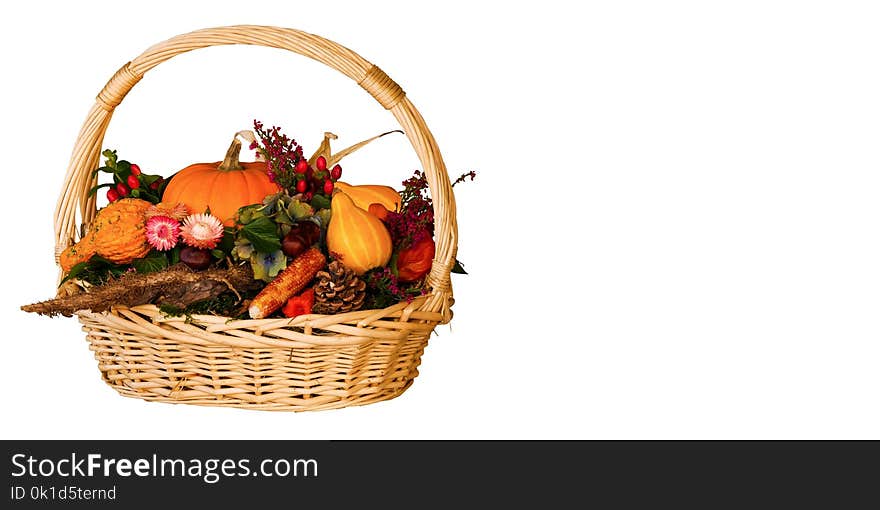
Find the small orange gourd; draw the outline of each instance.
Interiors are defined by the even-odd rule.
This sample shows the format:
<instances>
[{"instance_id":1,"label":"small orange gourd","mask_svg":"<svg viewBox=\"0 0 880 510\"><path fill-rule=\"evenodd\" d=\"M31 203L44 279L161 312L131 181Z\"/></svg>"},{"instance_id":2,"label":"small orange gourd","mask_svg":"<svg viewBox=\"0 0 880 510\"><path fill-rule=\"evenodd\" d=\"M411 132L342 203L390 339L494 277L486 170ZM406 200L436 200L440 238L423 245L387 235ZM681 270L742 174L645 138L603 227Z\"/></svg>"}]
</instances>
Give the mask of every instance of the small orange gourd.
<instances>
[{"instance_id":1,"label":"small orange gourd","mask_svg":"<svg viewBox=\"0 0 880 510\"><path fill-rule=\"evenodd\" d=\"M269 179L265 162L239 162L241 142L234 138L223 162L197 163L180 170L169 182L162 197L163 202L172 204L183 203L194 213L202 213L209 209L212 215L216 216L227 226L233 226L238 209L245 206L262 202L266 196L280 191L280 187Z\"/></svg>"},{"instance_id":2,"label":"small orange gourd","mask_svg":"<svg viewBox=\"0 0 880 510\"><path fill-rule=\"evenodd\" d=\"M384 223L375 216L357 206L347 194L341 190L334 193L331 202L331 217L326 236L328 250L339 257L342 263L360 275L370 269L386 265L392 256L392 244L390 235Z\"/></svg>"},{"instance_id":3,"label":"small orange gourd","mask_svg":"<svg viewBox=\"0 0 880 510\"><path fill-rule=\"evenodd\" d=\"M379 185L352 185L338 180L334 185L340 190L346 193L357 206L365 210L369 210L370 205L376 203L380 204L386 208L389 212L397 211L401 202L401 198L398 192L389 186Z\"/></svg>"},{"instance_id":4,"label":"small orange gourd","mask_svg":"<svg viewBox=\"0 0 880 510\"><path fill-rule=\"evenodd\" d=\"M59 258L59 263L64 273L68 273L75 265L90 260L95 253L95 246L89 234L84 239L77 243L70 246L62 252Z\"/></svg>"}]
</instances>

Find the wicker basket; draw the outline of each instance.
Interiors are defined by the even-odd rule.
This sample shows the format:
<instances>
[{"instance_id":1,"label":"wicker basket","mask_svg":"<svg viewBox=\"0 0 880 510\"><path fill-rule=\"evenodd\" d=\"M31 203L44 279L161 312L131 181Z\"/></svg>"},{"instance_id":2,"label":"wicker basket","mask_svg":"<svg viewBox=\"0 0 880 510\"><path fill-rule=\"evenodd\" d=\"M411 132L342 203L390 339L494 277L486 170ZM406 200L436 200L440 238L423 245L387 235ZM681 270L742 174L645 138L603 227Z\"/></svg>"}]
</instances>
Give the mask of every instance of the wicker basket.
<instances>
[{"instance_id":1,"label":"wicker basket","mask_svg":"<svg viewBox=\"0 0 880 510\"><path fill-rule=\"evenodd\" d=\"M382 310L367 310L327 316L311 315L288 319L232 320L224 317L196 315L190 319L163 316L155 306L119 307L103 313L80 311L78 315L105 382L123 395L154 401L268 410L306 411L366 404L397 397L412 384L429 337L436 325L451 320L452 292L449 278L457 250L457 228L453 193L440 152L423 119L403 91L384 72L349 49L321 37L293 29L261 26L231 26L200 30L174 37L154 46L120 68L99 93L77 139L55 213L56 257L77 238L80 224L89 225L96 213L96 197L87 195L96 178L90 172L98 166L104 136L114 109L146 72L178 54L214 45L245 44L285 49L320 61L352 79L394 115L409 139L426 173L434 206L436 253L427 281L428 294L409 303L401 303Z\"/></svg>"}]
</instances>

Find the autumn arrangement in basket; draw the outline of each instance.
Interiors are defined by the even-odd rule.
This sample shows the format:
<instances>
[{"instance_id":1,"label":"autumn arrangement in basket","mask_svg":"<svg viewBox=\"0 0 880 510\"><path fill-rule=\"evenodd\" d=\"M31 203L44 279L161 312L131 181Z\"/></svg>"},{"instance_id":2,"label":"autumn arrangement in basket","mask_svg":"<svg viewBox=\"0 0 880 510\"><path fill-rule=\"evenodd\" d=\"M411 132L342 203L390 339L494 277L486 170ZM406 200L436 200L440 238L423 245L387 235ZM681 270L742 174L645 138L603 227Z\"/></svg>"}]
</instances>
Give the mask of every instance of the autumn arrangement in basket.
<instances>
[{"instance_id":1,"label":"autumn arrangement in basket","mask_svg":"<svg viewBox=\"0 0 880 510\"><path fill-rule=\"evenodd\" d=\"M58 261L64 274L56 298L22 307L27 312L69 316L82 309L100 313L117 306L156 304L165 315L213 314L239 320L337 314L365 309L381 309L426 294L425 279L434 258L434 213L425 175L419 171L403 181L400 191L385 185L350 185L342 180L341 159L393 130L334 153L330 145L337 136L328 132L312 157L305 158L303 147L276 127L269 128L254 120L253 131L237 132L222 162L191 164L167 178L142 171L138 165L119 158L116 151L104 150L104 165L94 170L96 175L108 174L113 180L93 186L89 194L104 193L108 203L84 229L81 239L61 253ZM257 155L254 162L240 162L243 139ZM453 185L475 177L473 170L455 180ZM464 273L462 265L456 261L453 272Z\"/></svg>"}]
</instances>

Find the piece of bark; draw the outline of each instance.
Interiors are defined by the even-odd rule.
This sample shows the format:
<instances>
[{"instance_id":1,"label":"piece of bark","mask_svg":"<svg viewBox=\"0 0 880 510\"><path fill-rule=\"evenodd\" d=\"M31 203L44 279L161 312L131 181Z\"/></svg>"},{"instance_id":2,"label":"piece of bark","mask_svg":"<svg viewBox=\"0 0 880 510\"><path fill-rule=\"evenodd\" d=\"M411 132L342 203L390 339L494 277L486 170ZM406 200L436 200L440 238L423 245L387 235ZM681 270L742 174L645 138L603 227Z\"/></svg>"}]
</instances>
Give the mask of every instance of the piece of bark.
<instances>
[{"instance_id":1,"label":"piece of bark","mask_svg":"<svg viewBox=\"0 0 880 510\"><path fill-rule=\"evenodd\" d=\"M229 269L213 269L197 272L193 271L183 264L178 264L162 271L144 274L128 273L103 285L91 287L90 291L23 306L22 310L50 316L58 315L69 316L80 310L90 310L94 312L108 311L112 306L135 306L149 303L164 304L179 308L183 308L192 303L215 297L229 290L240 292L254 289L256 284L250 264L235 266Z\"/></svg>"}]
</instances>

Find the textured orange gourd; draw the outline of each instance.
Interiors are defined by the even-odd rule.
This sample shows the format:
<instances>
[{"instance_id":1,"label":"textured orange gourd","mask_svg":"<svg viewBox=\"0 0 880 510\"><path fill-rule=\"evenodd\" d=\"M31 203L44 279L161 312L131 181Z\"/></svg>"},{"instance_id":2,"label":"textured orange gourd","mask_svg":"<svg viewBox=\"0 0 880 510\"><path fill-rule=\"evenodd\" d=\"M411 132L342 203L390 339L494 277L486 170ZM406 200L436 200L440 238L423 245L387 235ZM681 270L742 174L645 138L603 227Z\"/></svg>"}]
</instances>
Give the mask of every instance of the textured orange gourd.
<instances>
[{"instance_id":1,"label":"textured orange gourd","mask_svg":"<svg viewBox=\"0 0 880 510\"><path fill-rule=\"evenodd\" d=\"M135 198L126 198L114 202L99 211L96 216L89 233L78 245L85 244L86 251L93 248L95 253L114 263L121 264L128 264L134 259L143 257L148 254L151 248L147 241L145 231L146 223L145 212L151 206L150 202Z\"/></svg>"},{"instance_id":2,"label":"textured orange gourd","mask_svg":"<svg viewBox=\"0 0 880 510\"><path fill-rule=\"evenodd\" d=\"M266 196L280 191L280 187L269 179L265 162L239 162L241 143L235 139L227 152L226 158L222 162L193 164L179 171L169 182L162 197L163 202L172 204L183 203L187 205L192 213L204 213L207 209L227 226L233 226L238 209L244 206L262 202Z\"/></svg>"},{"instance_id":3,"label":"textured orange gourd","mask_svg":"<svg viewBox=\"0 0 880 510\"><path fill-rule=\"evenodd\" d=\"M382 221L372 214L357 206L347 194L341 190L334 193L331 202L331 218L326 237L328 248L330 252L339 256L342 263L360 275L370 269L388 264L392 253L392 244L390 234Z\"/></svg>"},{"instance_id":4,"label":"textured orange gourd","mask_svg":"<svg viewBox=\"0 0 880 510\"><path fill-rule=\"evenodd\" d=\"M336 188L347 194L355 204L362 209L368 211L371 204L378 203L385 207L388 211L393 212L398 210L401 200L399 193L389 186L379 185L351 185L338 180L335 184Z\"/></svg>"},{"instance_id":5,"label":"textured orange gourd","mask_svg":"<svg viewBox=\"0 0 880 510\"><path fill-rule=\"evenodd\" d=\"M76 264L90 260L96 253L109 261L119 264L126 264L149 253L150 247L146 240L145 229L146 224L145 213L151 204L141 199L128 198L115 201L98 212L87 235L76 244L67 248L59 257L59 264L65 273L70 271Z\"/></svg>"},{"instance_id":6,"label":"textured orange gourd","mask_svg":"<svg viewBox=\"0 0 880 510\"><path fill-rule=\"evenodd\" d=\"M90 234L81 241L69 247L62 252L59 258L59 263L64 273L68 273L75 265L90 260L95 253L95 246Z\"/></svg>"}]
</instances>

